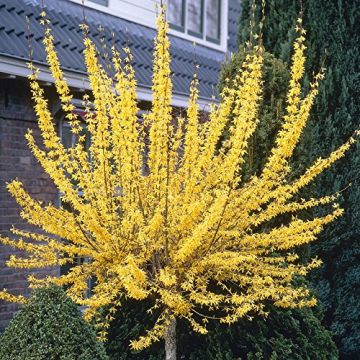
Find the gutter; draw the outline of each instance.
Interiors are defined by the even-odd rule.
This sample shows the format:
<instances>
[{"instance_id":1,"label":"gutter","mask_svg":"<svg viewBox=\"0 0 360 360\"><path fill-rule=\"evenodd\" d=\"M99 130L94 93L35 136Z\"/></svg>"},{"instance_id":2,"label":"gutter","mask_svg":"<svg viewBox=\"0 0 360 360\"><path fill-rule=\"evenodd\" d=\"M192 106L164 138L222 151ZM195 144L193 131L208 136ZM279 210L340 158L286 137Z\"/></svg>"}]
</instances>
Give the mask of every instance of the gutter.
<instances>
[{"instance_id":1,"label":"gutter","mask_svg":"<svg viewBox=\"0 0 360 360\"><path fill-rule=\"evenodd\" d=\"M23 58L5 55L0 53L0 73L26 78L30 75L30 71L27 66L27 61ZM63 73L69 87L80 90L90 90L90 85L85 72L73 70L63 69ZM40 70L38 78L41 81L53 84L54 80L48 67L42 63L37 61L32 61ZM188 107L188 94L175 93L173 92L171 105L175 107L186 108ZM138 100L152 102L152 92L150 86L139 84L137 90ZM209 111L209 104L219 102L215 99L199 98L198 104L202 111Z\"/></svg>"}]
</instances>

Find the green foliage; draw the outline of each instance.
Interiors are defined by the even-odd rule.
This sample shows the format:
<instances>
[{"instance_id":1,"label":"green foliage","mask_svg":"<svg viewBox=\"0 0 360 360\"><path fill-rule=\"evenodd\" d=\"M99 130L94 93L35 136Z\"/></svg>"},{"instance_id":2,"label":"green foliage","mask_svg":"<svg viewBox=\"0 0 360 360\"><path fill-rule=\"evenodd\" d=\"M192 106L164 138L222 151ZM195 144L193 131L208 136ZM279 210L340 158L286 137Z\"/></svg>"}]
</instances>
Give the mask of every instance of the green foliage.
<instances>
[{"instance_id":1,"label":"green foliage","mask_svg":"<svg viewBox=\"0 0 360 360\"><path fill-rule=\"evenodd\" d=\"M249 142L248 154L246 158L246 162L243 167L242 175L245 180L252 175L260 173L271 150L275 144L275 136L280 129L282 122L282 118L285 112L286 98L290 76L288 64L273 55L269 52L265 52L264 58L263 75L264 86L262 100L260 104L259 115L260 121L254 135ZM302 135L298 145L294 152L294 156L292 160L293 171L292 176L296 176L304 170L309 162L309 148L311 141L309 130L307 128ZM220 92L227 81L231 82L246 56L246 51L241 47L238 52L234 54L229 62L223 65L220 75L219 86Z\"/></svg>"},{"instance_id":2,"label":"green foliage","mask_svg":"<svg viewBox=\"0 0 360 360\"><path fill-rule=\"evenodd\" d=\"M360 84L359 80L360 62L360 0L302 0L304 26L308 31L308 77L324 63L326 70L326 77L320 87L320 93L312 113L311 123L313 128L311 148L314 154L326 154L344 141L359 126L360 112ZM360 210L360 145L319 178L316 191L320 194L341 191L341 205L345 210L344 216L326 229L317 245L313 247L312 253L320 256L324 262L324 267L314 276L314 281L325 307L325 324L334 331L340 351L340 357L344 359L358 359L360 352L360 261L360 224L359 220ZM264 26L264 42L266 49L285 61L289 60L293 26L300 11L300 2L296 0L268 0L266 6L266 20ZM247 32L249 17L249 0L244 0L239 40L243 40ZM351 188L346 187L352 182Z\"/></svg>"},{"instance_id":3,"label":"green foliage","mask_svg":"<svg viewBox=\"0 0 360 360\"><path fill-rule=\"evenodd\" d=\"M266 15L264 20L263 41L266 50L270 52L278 58L286 62L290 61L292 46L291 46L295 37L295 31L296 19L299 13L298 2L293 0L267 0L265 10ZM242 11L240 20L238 42L239 44L243 44L248 39L249 33L249 21L251 14L251 5L253 0L242 0ZM260 20L261 5L261 1L255 0L256 6L256 18ZM307 52L307 59L309 55Z\"/></svg>"},{"instance_id":4,"label":"green foliage","mask_svg":"<svg viewBox=\"0 0 360 360\"><path fill-rule=\"evenodd\" d=\"M111 324L109 329L108 340L105 344L110 360L133 360L137 359L158 360L163 360L165 355L164 348L164 341L162 340L153 344L150 348L146 348L138 352L131 350L130 345L130 341L144 334L146 330L151 328L155 321L158 314L150 314L145 311L152 305L148 300L140 302L133 300L127 300L123 299L121 302L121 306L117 311ZM104 315L107 313L104 310ZM179 336L179 331L177 333Z\"/></svg>"},{"instance_id":5,"label":"green foliage","mask_svg":"<svg viewBox=\"0 0 360 360\"><path fill-rule=\"evenodd\" d=\"M243 169L243 175L246 179L249 175L258 174L265 162L266 157L275 144L275 136L279 130L281 125L281 119L284 114L285 103L288 84L290 76L288 68L286 64L269 53L265 53L264 59L263 76L264 81L263 98L260 107L260 122L254 135L249 143L249 150L246 163ZM241 50L233 56L230 62L222 67L219 84L219 88L222 89L226 82L234 78L236 73L245 59L246 51Z\"/></svg>"},{"instance_id":6,"label":"green foliage","mask_svg":"<svg viewBox=\"0 0 360 360\"><path fill-rule=\"evenodd\" d=\"M66 296L61 288L53 286L34 290L29 302L18 311L0 338L0 360L108 360L103 345L96 340L96 335L93 328L82 319L81 313L76 305Z\"/></svg>"},{"instance_id":7,"label":"green foliage","mask_svg":"<svg viewBox=\"0 0 360 360\"><path fill-rule=\"evenodd\" d=\"M331 338L331 334L323 328L319 319L322 314L315 314L313 310L307 309L285 310L269 306L269 318L255 318L251 321L244 319L234 326L222 325L210 321L209 334L205 336L192 332L183 321L178 323L178 347L179 359L194 360L256 360L260 359L283 360L330 360L338 358L337 349ZM164 356L162 343L158 343L140 353L132 352L129 348L129 341L143 333L142 323L145 319L149 326L154 319L150 314L144 314L144 305L132 302L123 302L123 306L117 314L116 319L111 327L109 340L106 346L111 360L162 360Z\"/></svg>"},{"instance_id":8,"label":"green foliage","mask_svg":"<svg viewBox=\"0 0 360 360\"><path fill-rule=\"evenodd\" d=\"M252 322L245 320L233 327L217 326L212 332L210 337L197 338L200 346L194 346L198 351L193 354L189 359L217 359L221 360L234 359L243 359L252 360L259 359L286 360L291 359L295 360L312 359L337 359L337 351L329 332L324 330L318 318L309 309L295 310L285 310L269 307L269 316L266 320L259 318L254 319Z\"/></svg>"}]
</instances>

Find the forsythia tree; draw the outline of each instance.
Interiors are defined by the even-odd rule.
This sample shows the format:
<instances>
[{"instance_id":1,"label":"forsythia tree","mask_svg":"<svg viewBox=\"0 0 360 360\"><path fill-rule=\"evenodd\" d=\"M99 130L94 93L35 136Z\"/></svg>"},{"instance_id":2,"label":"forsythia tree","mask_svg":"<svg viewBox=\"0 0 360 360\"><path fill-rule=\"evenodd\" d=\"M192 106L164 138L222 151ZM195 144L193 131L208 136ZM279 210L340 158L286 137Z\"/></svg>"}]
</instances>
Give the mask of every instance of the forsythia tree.
<instances>
[{"instance_id":1,"label":"forsythia tree","mask_svg":"<svg viewBox=\"0 0 360 360\"><path fill-rule=\"evenodd\" d=\"M297 199L296 194L319 174L344 154L354 141L353 137L326 158L320 158L298 178L289 181L291 170L289 162L307 119L323 73L316 75L307 95L301 98L301 81L304 70L304 32L299 19L297 39L294 48L286 112L275 145L260 174L243 182L240 175L248 144L258 122L258 108L262 87L263 47L254 43L231 86L224 86L220 104L210 104L209 121L199 122L197 78L192 81L186 119L172 119L171 99L172 87L167 25L163 8L157 20L158 35L155 40L152 108L141 124L137 117L136 83L129 48L123 62L117 49L112 48L112 60L115 76L109 76L100 62L96 47L86 34L88 26L84 25L84 54L93 98L85 97L87 110L86 125L91 137L90 148L86 150L82 125L74 113L69 89L61 71L48 21L43 13L45 32L44 42L49 64L64 111L79 142L72 148L66 150L58 136L34 67L30 82L44 147L37 146L31 131L26 136L32 152L59 189L62 201L69 205L70 210L39 202L31 198L18 180L13 181L7 187L22 209L22 217L40 229L31 233L13 228L16 239L2 238L1 242L29 252L29 258L11 257L6 265L19 268L34 268L74 264L68 274L44 279L29 276L31 287L51 283L66 286L68 295L76 302L87 307L85 315L90 320L103 306L110 306L109 321L122 295L137 300L151 299L159 315L152 329L131 343L134 349L142 349L161 338L165 339L166 359L176 359L176 318L186 319L195 331L206 334L206 323L210 317L229 324L255 313L266 315L265 302L270 301L281 307L302 307L316 304L306 287L293 285L293 279L320 265L316 258L308 264L301 264L293 250L298 246L313 241L325 225L341 215L342 211L336 204L325 216L307 220L294 216L281 226L270 225L276 217L335 202L336 194L316 199ZM84 294L90 277L95 279L92 295L87 299ZM3 299L25 301L4 291L0 293ZM223 132L226 127L229 135L221 142ZM87 259L80 264L74 261L79 257Z\"/></svg>"}]
</instances>

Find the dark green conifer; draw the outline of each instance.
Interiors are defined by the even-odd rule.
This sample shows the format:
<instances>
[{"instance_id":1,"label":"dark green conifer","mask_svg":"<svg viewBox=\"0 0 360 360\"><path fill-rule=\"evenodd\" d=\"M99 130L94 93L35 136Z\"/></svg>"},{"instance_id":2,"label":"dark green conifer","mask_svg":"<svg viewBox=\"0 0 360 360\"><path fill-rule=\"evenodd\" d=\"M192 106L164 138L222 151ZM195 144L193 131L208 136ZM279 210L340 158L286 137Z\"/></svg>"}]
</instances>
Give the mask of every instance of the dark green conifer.
<instances>
[{"instance_id":1,"label":"dark green conifer","mask_svg":"<svg viewBox=\"0 0 360 360\"><path fill-rule=\"evenodd\" d=\"M310 124L312 158L327 154L346 139L359 127L360 119L360 0L338 0L334 1L322 0L267 0L266 5L266 20L264 26L264 42L266 49L284 61L289 61L293 34L292 30L297 16L302 12L304 25L307 30L308 52L307 73L309 77L324 63L326 69L326 77L320 87L320 93L312 112ZM319 194L341 191L341 205L345 210L344 217L329 226L321 236L320 240L312 249L312 254L320 256L324 262L324 266L316 275L313 282L325 307L325 324L334 331L342 359L360 359L360 224L359 220L360 210L360 146L358 145L343 159L318 179L316 189ZM240 43L246 36L250 11L250 0L244 0L239 35Z\"/></svg>"}]
</instances>

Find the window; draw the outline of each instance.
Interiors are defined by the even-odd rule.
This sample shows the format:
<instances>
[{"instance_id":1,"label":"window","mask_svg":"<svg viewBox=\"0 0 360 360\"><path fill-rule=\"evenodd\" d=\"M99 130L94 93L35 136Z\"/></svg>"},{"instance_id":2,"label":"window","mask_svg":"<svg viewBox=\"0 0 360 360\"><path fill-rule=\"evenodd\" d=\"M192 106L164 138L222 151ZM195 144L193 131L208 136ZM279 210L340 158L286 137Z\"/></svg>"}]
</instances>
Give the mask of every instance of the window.
<instances>
[{"instance_id":1,"label":"window","mask_svg":"<svg viewBox=\"0 0 360 360\"><path fill-rule=\"evenodd\" d=\"M189 35L197 37L201 39L215 43L220 44L221 32L221 8L225 0L168 0L168 20L172 28L176 30L181 31Z\"/></svg>"},{"instance_id":2,"label":"window","mask_svg":"<svg viewBox=\"0 0 360 360\"><path fill-rule=\"evenodd\" d=\"M220 39L220 23L221 13L220 0L207 0L206 17L206 36L207 40L214 41L219 41Z\"/></svg>"},{"instance_id":3,"label":"window","mask_svg":"<svg viewBox=\"0 0 360 360\"><path fill-rule=\"evenodd\" d=\"M71 127L68 121L62 117L59 123L59 131L61 140L63 145L67 149L74 147L78 140L78 136L71 131ZM65 264L60 267L60 273L63 275L67 274L73 266L80 265L92 261L88 258L82 257L76 257L74 264ZM95 283L95 278L91 277L87 279L87 288L84 295L86 299L90 297ZM83 122L82 127L83 131L82 131L81 135L85 135L85 149L88 151L90 144L90 136L85 126L85 122ZM63 201L60 196L59 202L59 206L70 212L74 211L71 206L71 205ZM78 115L79 119L83 119L85 116L85 111L80 109L75 109L74 113ZM74 182L74 187L78 186ZM80 196L82 191L79 191Z\"/></svg>"},{"instance_id":4,"label":"window","mask_svg":"<svg viewBox=\"0 0 360 360\"><path fill-rule=\"evenodd\" d=\"M76 142L77 142L78 138L71 130L71 126L70 126L69 122L64 119L63 118L60 122L60 138L61 136L62 143L66 149L68 149L75 146ZM85 135L85 143L84 145L87 152L90 146L90 136L85 126L85 122L83 122L82 125L82 133L79 135ZM78 115L80 119L83 119L85 115L85 111L76 109L74 112Z\"/></svg>"},{"instance_id":5,"label":"window","mask_svg":"<svg viewBox=\"0 0 360 360\"><path fill-rule=\"evenodd\" d=\"M168 16L168 20L171 25L172 23L172 27L179 29L184 29L184 19L185 21L184 13L184 9L185 1L183 0L169 0L168 5L168 13L167 11Z\"/></svg>"},{"instance_id":6,"label":"window","mask_svg":"<svg viewBox=\"0 0 360 360\"><path fill-rule=\"evenodd\" d=\"M201 35L203 32L203 1L201 0L188 0L187 9L187 29L190 34L195 35Z\"/></svg>"},{"instance_id":7,"label":"window","mask_svg":"<svg viewBox=\"0 0 360 360\"><path fill-rule=\"evenodd\" d=\"M66 119L62 118L59 123L59 133L63 146L67 149L73 148L78 141L78 135L76 135L71 131L71 127L69 123ZM90 135L85 126L85 120L81 124L82 130L80 134L81 136L85 136L84 148L89 156L90 141ZM85 111L79 109L75 109L74 112L78 116L80 120L85 118ZM77 186L76 181L72 180L75 189Z\"/></svg>"},{"instance_id":8,"label":"window","mask_svg":"<svg viewBox=\"0 0 360 360\"><path fill-rule=\"evenodd\" d=\"M108 5L108 0L88 0L88 1L96 3L101 5L106 6Z\"/></svg>"},{"instance_id":9,"label":"window","mask_svg":"<svg viewBox=\"0 0 360 360\"><path fill-rule=\"evenodd\" d=\"M74 263L70 264L68 263L60 267L60 275L64 275L68 274L72 267L79 265L81 265L87 263L92 260L88 259L90 258L81 257L77 257L74 262ZM94 287L95 283L95 279L94 277L90 277L86 280L87 286L84 295L85 298L89 298L92 294L92 291ZM60 200L60 206L64 209L70 212L73 211L73 210L70 205Z\"/></svg>"}]
</instances>

